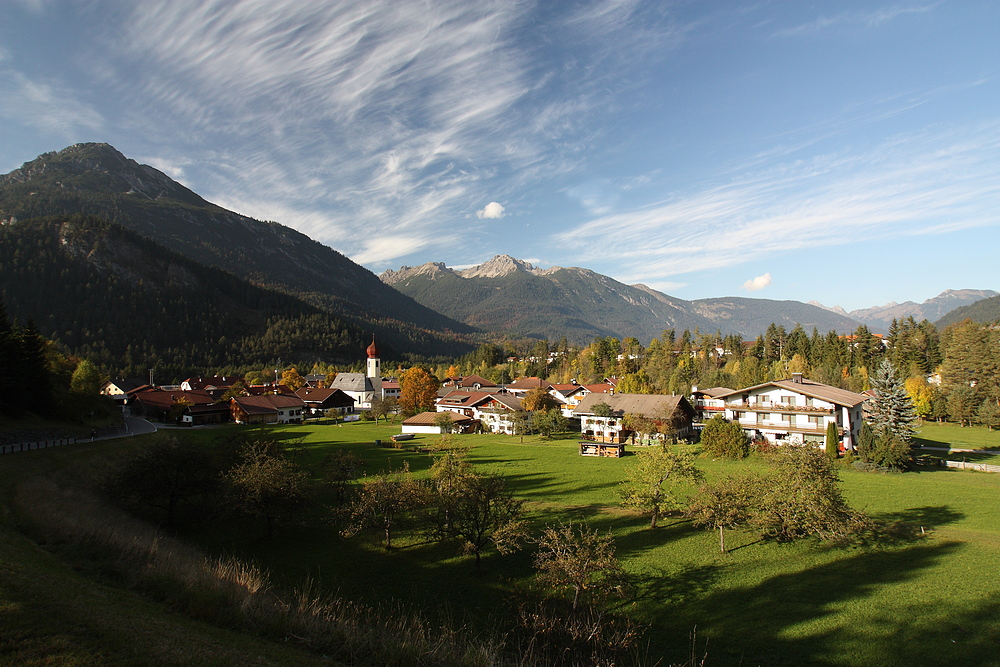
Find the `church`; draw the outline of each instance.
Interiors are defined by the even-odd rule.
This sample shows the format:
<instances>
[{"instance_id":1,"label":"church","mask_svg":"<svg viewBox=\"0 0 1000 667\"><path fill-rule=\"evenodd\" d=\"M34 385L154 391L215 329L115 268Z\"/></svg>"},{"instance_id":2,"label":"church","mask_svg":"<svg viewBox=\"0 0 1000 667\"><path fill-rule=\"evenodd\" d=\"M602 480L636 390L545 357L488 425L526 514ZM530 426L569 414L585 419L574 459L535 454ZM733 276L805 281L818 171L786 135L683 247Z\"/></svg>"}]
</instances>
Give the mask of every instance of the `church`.
<instances>
[{"instance_id":1,"label":"church","mask_svg":"<svg viewBox=\"0 0 1000 667\"><path fill-rule=\"evenodd\" d=\"M339 389L355 400L355 409L364 410L370 409L373 398L381 398L383 393L380 360L373 334L372 343L366 348L367 360L366 373L338 373L333 382L329 385L329 389Z\"/></svg>"}]
</instances>

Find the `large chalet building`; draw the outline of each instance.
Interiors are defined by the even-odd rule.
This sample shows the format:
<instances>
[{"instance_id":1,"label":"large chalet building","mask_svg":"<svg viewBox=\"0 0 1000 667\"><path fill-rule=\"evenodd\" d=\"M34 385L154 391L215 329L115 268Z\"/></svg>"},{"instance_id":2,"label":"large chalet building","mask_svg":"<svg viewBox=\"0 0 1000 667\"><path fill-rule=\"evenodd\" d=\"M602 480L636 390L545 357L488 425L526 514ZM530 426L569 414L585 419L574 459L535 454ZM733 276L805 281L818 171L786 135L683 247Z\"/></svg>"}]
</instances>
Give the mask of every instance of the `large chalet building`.
<instances>
[{"instance_id":1,"label":"large chalet building","mask_svg":"<svg viewBox=\"0 0 1000 667\"><path fill-rule=\"evenodd\" d=\"M752 439L767 439L772 442L823 445L828 423L836 424L843 448L855 450L862 419L862 407L868 396L805 379L801 373L794 373L791 379L773 381L717 395L712 398L724 402L724 414L727 419L737 422Z\"/></svg>"}]
</instances>

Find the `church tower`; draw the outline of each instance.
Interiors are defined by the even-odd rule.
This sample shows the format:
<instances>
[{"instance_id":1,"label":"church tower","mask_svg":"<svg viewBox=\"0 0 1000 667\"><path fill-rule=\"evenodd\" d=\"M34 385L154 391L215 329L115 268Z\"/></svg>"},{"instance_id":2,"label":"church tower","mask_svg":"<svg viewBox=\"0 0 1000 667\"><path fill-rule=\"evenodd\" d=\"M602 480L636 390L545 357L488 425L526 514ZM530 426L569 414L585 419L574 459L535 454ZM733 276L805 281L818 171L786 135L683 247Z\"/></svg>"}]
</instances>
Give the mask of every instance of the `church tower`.
<instances>
[{"instance_id":1,"label":"church tower","mask_svg":"<svg viewBox=\"0 0 1000 667\"><path fill-rule=\"evenodd\" d=\"M381 374L380 359L378 355L378 350L375 343L375 338L373 333L372 343L368 346L366 351L367 355L367 377L374 379L381 379Z\"/></svg>"}]
</instances>

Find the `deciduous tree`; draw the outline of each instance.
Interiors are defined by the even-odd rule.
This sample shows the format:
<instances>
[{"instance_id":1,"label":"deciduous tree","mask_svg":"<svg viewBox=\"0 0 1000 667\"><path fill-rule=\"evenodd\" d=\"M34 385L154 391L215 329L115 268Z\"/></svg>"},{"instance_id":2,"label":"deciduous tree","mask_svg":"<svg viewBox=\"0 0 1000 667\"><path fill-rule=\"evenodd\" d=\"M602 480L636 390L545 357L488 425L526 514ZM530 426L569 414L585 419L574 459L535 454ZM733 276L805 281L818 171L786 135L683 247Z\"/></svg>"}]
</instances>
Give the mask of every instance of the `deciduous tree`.
<instances>
[{"instance_id":1,"label":"deciduous tree","mask_svg":"<svg viewBox=\"0 0 1000 667\"><path fill-rule=\"evenodd\" d=\"M502 554L510 553L517 548L520 541L525 535L526 523L523 519L523 501L515 498L507 487L505 479L499 475L483 475L469 474L457 478L458 488L441 497L448 506L448 520L445 530L446 534L460 539L463 545L463 552L474 554L477 570L481 569L481 556L491 543Z\"/></svg>"},{"instance_id":2,"label":"deciduous tree","mask_svg":"<svg viewBox=\"0 0 1000 667\"><path fill-rule=\"evenodd\" d=\"M385 550L391 549L393 531L403 517L425 506L427 501L427 490L419 481L415 480L409 471L408 464L403 469L395 472L381 473L363 483L357 497L347 507L347 524L342 532L343 536L350 537L369 529L379 530L383 535Z\"/></svg>"},{"instance_id":3,"label":"deciduous tree","mask_svg":"<svg viewBox=\"0 0 1000 667\"><path fill-rule=\"evenodd\" d=\"M666 512L683 508L685 504L681 494L685 487L689 487L703 478L703 473L695 466L694 459L690 454L668 451L664 446L655 446L636 453L637 462L627 472L627 479L622 483L621 496L623 505L649 513L651 517L650 528L656 528L658 519Z\"/></svg>"},{"instance_id":4,"label":"deciduous tree","mask_svg":"<svg viewBox=\"0 0 1000 667\"><path fill-rule=\"evenodd\" d=\"M763 487L763 479L758 475L751 472L722 478L714 483L701 486L696 494L691 500L686 515L692 519L694 525L706 526L719 532L720 552L726 552L724 533L724 528L736 528L747 523L751 520Z\"/></svg>"},{"instance_id":5,"label":"deciduous tree","mask_svg":"<svg viewBox=\"0 0 1000 667\"><path fill-rule=\"evenodd\" d=\"M403 371L399 378L400 390L399 404L404 413L411 415L422 411L433 410L437 397L437 393L440 383L435 376L425 369L420 367L414 367Z\"/></svg>"},{"instance_id":6,"label":"deciduous tree","mask_svg":"<svg viewBox=\"0 0 1000 667\"><path fill-rule=\"evenodd\" d=\"M522 407L526 410L532 412L540 411L544 412L560 406L560 402L544 388L539 387L529 391L522 400Z\"/></svg>"},{"instance_id":7,"label":"deciduous tree","mask_svg":"<svg viewBox=\"0 0 1000 667\"><path fill-rule=\"evenodd\" d=\"M272 441L255 441L247 444L242 453L242 461L224 475L227 484L226 499L231 509L245 515L262 519L265 525L265 537L270 538L278 526L293 518L309 498L308 477L305 471L287 458L278 444Z\"/></svg>"},{"instance_id":8,"label":"deciduous tree","mask_svg":"<svg viewBox=\"0 0 1000 667\"><path fill-rule=\"evenodd\" d=\"M624 597L629 589L627 578L616 556L614 541L611 533L601 534L585 525L561 524L557 526L547 526L536 541L539 547L535 559L536 577L541 584L555 590L569 592L574 613L581 602L599 607L610 597Z\"/></svg>"}]
</instances>

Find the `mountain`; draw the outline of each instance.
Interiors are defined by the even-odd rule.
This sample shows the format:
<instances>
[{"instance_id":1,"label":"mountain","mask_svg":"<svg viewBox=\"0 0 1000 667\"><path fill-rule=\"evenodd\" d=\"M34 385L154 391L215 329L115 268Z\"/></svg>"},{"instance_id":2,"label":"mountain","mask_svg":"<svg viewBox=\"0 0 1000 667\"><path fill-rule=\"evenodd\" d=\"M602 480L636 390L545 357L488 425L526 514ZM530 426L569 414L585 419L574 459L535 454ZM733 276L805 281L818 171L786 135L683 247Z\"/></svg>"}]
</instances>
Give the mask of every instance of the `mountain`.
<instances>
[{"instance_id":1,"label":"mountain","mask_svg":"<svg viewBox=\"0 0 1000 667\"><path fill-rule=\"evenodd\" d=\"M8 312L18 321L32 321L41 334L58 341L75 354L91 358L109 368L142 377L151 364L168 373L183 373L194 369L240 365L273 368L274 361L296 362L322 360L352 364L370 341L370 330L336 317L312 305L281 292L254 285L224 271L199 264L114 223L96 217L76 215L21 220L0 225L0 279Z\"/></svg>"},{"instance_id":2,"label":"mountain","mask_svg":"<svg viewBox=\"0 0 1000 667\"><path fill-rule=\"evenodd\" d=\"M949 325L966 319L970 319L976 322L987 324L1000 321L1000 295L979 300L971 304L959 307L947 313L934 323L941 329Z\"/></svg>"},{"instance_id":3,"label":"mountain","mask_svg":"<svg viewBox=\"0 0 1000 667\"><path fill-rule=\"evenodd\" d=\"M435 262L383 272L380 279L427 306L480 329L555 340L565 336L574 343L588 343L596 336L635 337L645 344L668 328L733 333L754 337L764 332L770 323L784 324L789 330L799 322L810 331L814 325L824 332L834 329L844 332L854 330L859 323L820 308L798 302L733 297L687 301L675 298L642 285L626 285L606 276L578 267L541 269L507 255L498 255L481 265L457 271Z\"/></svg>"},{"instance_id":4,"label":"mountain","mask_svg":"<svg viewBox=\"0 0 1000 667\"><path fill-rule=\"evenodd\" d=\"M254 220L211 203L154 168L129 159L108 144L86 143L43 155L8 174L0 176L0 221L79 214L98 216L133 231L170 250L206 266L217 267L243 279L292 294L332 314L370 330L373 323L383 322L399 330L410 329L414 341L400 345L399 352L428 353L415 341L426 338L426 331L470 333L472 329L421 305L384 284L374 274L333 249L279 223ZM454 341L454 335L440 339Z\"/></svg>"},{"instance_id":5,"label":"mountain","mask_svg":"<svg viewBox=\"0 0 1000 667\"><path fill-rule=\"evenodd\" d=\"M912 316L918 322L926 319L932 322L939 320L954 309L972 304L980 300L996 296L1000 293L990 290L960 289L962 290L946 290L942 293L919 304L911 301L901 303L891 302L885 305L855 310L848 313L838 306L827 309L843 314L867 325L875 332L886 333L893 319L905 319ZM809 302L814 305L826 308L817 302Z\"/></svg>"}]
</instances>

